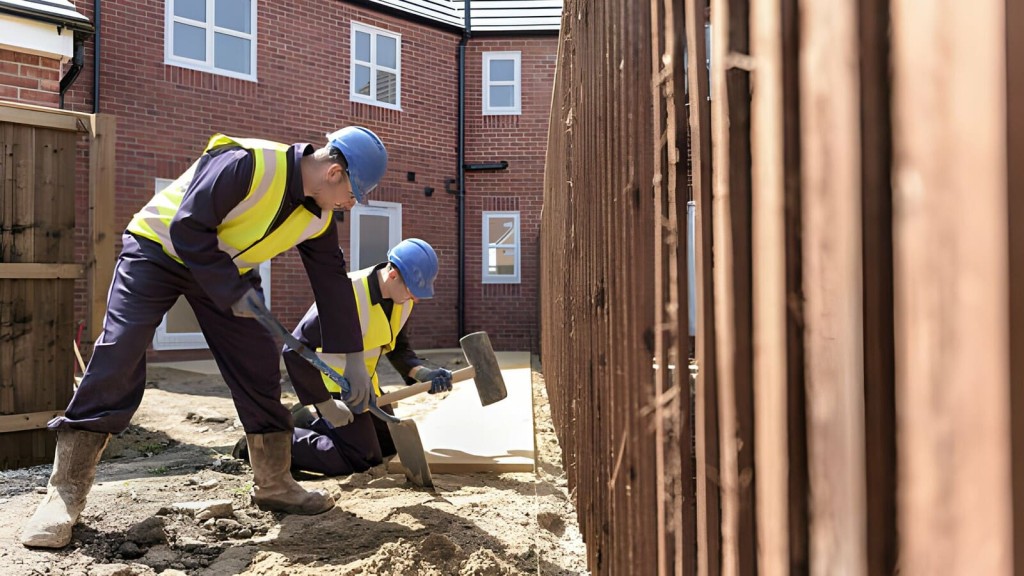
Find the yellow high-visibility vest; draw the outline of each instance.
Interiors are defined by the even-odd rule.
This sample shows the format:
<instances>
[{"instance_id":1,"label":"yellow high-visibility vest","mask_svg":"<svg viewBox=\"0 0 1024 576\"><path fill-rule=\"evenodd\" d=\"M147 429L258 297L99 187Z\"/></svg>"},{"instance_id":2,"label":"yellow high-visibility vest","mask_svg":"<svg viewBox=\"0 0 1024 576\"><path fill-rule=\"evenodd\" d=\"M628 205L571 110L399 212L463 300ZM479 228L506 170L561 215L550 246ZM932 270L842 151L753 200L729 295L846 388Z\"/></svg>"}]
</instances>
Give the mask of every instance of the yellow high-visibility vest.
<instances>
[{"instance_id":1,"label":"yellow high-visibility vest","mask_svg":"<svg viewBox=\"0 0 1024 576\"><path fill-rule=\"evenodd\" d=\"M381 395L376 369L382 355L394 349L395 342L398 334L407 321L414 304L411 299L402 304L395 303L389 318L379 304L371 304L369 285L370 276L374 271L374 267L349 273L355 295L363 339L364 360L376 394ZM326 376L323 376L324 384L331 393L341 393L340 387ZM344 366L331 366L340 373L344 375Z\"/></svg>"},{"instance_id":2,"label":"yellow high-visibility vest","mask_svg":"<svg viewBox=\"0 0 1024 576\"><path fill-rule=\"evenodd\" d=\"M254 172L250 188L245 198L232 209L217 228L219 249L231 256L241 275L307 239L323 235L332 223L332 211L323 211L318 218L305 209L296 209L273 233L269 231L284 201L287 184L288 145L257 139L245 139L216 134L211 139L204 153L222 146L236 145L253 152ZM167 254L179 262L185 264L178 255L170 238L170 223L180 207L184 195L192 181L198 163L198 159L186 172L159 193L134 216L128 227L130 232L159 243Z\"/></svg>"}]
</instances>

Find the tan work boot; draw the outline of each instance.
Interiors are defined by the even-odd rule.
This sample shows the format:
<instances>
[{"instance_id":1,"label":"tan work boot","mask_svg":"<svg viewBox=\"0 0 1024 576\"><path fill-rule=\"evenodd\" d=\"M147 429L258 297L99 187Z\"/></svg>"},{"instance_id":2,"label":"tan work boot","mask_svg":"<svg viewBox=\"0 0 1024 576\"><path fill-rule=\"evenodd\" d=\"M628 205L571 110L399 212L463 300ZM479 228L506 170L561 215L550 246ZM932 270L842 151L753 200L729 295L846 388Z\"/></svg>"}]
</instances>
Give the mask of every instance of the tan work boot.
<instances>
[{"instance_id":1,"label":"tan work boot","mask_svg":"<svg viewBox=\"0 0 1024 576\"><path fill-rule=\"evenodd\" d=\"M290 476L292 431L282 431L265 434L246 434L250 461L254 476L254 485L253 498L259 509L305 515L313 515L325 512L334 507L334 499L328 494L322 491L306 491Z\"/></svg>"},{"instance_id":2,"label":"tan work boot","mask_svg":"<svg viewBox=\"0 0 1024 576\"><path fill-rule=\"evenodd\" d=\"M30 547L61 548L70 543L73 527L86 504L86 499L95 477L98 463L109 438L110 434L84 431L66 428L58 432L56 454L46 496L35 513L22 529L21 540L23 545Z\"/></svg>"}]
</instances>

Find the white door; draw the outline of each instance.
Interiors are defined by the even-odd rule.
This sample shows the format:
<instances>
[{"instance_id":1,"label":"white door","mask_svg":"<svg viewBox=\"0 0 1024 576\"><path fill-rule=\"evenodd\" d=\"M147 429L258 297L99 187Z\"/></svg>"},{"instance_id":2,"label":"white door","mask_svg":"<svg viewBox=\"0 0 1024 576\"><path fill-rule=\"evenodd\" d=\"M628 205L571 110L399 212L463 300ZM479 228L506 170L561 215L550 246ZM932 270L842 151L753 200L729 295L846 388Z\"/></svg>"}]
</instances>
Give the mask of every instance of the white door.
<instances>
[{"instance_id":1,"label":"white door","mask_svg":"<svg viewBox=\"0 0 1024 576\"><path fill-rule=\"evenodd\" d=\"M402 240L401 203L371 201L369 206L358 205L351 210L350 215L352 219L350 237L350 254L347 253L349 270L354 271L386 261L388 251Z\"/></svg>"},{"instance_id":2,"label":"white door","mask_svg":"<svg viewBox=\"0 0 1024 576\"><path fill-rule=\"evenodd\" d=\"M182 296L177 301L158 327L153 340L153 346L155 350L204 349L209 348L202 333L195 315L191 307ZM262 279L262 285L268 309L271 301L271 261L260 264L259 273ZM161 179L156 179L156 191L158 192L171 183L173 180Z\"/></svg>"}]
</instances>

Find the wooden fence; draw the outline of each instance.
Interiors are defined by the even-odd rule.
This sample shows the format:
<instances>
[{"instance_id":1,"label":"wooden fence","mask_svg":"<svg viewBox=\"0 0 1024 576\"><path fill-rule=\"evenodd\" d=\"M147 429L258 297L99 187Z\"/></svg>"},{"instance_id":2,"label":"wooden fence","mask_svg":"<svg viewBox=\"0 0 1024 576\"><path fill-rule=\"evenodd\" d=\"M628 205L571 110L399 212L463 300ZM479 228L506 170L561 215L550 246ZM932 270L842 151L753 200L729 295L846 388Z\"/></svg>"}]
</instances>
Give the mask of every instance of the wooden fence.
<instances>
[{"instance_id":1,"label":"wooden fence","mask_svg":"<svg viewBox=\"0 0 1024 576\"><path fill-rule=\"evenodd\" d=\"M115 119L111 116L82 114L10 103L0 103L0 266L0 470L53 461L55 436L45 430L46 421L61 413L72 396L75 324L74 299L76 279L88 280L88 318L93 340L101 327L107 289L112 275L114 256L113 216ZM76 261L76 203L77 157L80 144L87 149L89 160L88 197L89 219L86 259Z\"/></svg>"},{"instance_id":2,"label":"wooden fence","mask_svg":"<svg viewBox=\"0 0 1024 576\"><path fill-rule=\"evenodd\" d=\"M566 0L551 117L542 235L542 363L592 569L595 574L1024 574L1024 232L1024 6L1007 0L968 3L897 0L670 0L589 2ZM680 205L697 203L694 240L697 325L692 387L681 367L686 358L686 237Z\"/></svg>"}]
</instances>

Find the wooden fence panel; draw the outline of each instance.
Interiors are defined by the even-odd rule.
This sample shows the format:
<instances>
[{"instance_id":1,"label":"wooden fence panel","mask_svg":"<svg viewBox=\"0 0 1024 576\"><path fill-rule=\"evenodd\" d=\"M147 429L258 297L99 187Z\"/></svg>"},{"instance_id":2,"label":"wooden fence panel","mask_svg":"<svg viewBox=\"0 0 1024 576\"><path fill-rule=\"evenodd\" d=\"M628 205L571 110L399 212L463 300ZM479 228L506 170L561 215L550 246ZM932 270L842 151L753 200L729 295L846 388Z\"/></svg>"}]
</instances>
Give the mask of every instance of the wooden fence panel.
<instances>
[{"instance_id":1,"label":"wooden fence panel","mask_svg":"<svg viewBox=\"0 0 1024 576\"><path fill-rule=\"evenodd\" d=\"M0 190L0 267L19 265L70 265L74 255L75 202L75 158L78 133L67 130L16 123L0 123L0 172L2 179ZM61 410L67 405L72 392L74 359L72 349L74 334L73 301L74 277L13 278L13 273L0 276L0 415L14 415ZM53 435L44 431L32 431L39 423L32 421L22 425L22 431L7 432L0 436L0 468L20 467L50 461L55 444Z\"/></svg>"},{"instance_id":2,"label":"wooden fence panel","mask_svg":"<svg viewBox=\"0 0 1024 576\"><path fill-rule=\"evenodd\" d=\"M714 0L709 13L715 36L710 78L704 65L708 0L686 0L684 22L674 24L678 2L567 1L549 148L544 219L545 371L594 574L1024 574L1024 240L1024 7L1006 0L979 4L901 0ZM692 429L671 368L681 306L678 227L679 184L672 184L673 124L674 79L672 42L686 35L689 173L695 205L696 323ZM694 482L687 484L683 441L693 434ZM611 385L626 370L637 384L625 390ZM677 503L696 498L696 520ZM553 327L567 327L569 341L552 339ZM629 90L650 85L649 103ZM645 429L631 413L654 418Z\"/></svg>"}]
</instances>

